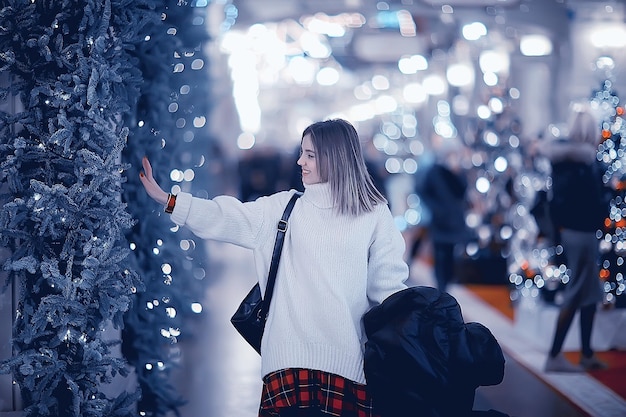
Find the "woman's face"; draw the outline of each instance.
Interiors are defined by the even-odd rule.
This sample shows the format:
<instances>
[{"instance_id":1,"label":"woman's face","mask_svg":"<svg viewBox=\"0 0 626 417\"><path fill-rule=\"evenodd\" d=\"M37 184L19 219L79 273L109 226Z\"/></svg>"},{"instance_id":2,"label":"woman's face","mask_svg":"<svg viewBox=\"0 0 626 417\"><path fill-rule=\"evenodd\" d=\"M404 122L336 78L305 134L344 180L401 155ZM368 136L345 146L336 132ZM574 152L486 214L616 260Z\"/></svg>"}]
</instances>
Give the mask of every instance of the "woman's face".
<instances>
[{"instance_id":1,"label":"woman's face","mask_svg":"<svg viewBox=\"0 0 626 417\"><path fill-rule=\"evenodd\" d=\"M322 182L319 173L317 162L317 158L310 135L307 134L303 137L301 145L300 156L297 163L302 169L302 179L303 183L308 185Z\"/></svg>"}]
</instances>

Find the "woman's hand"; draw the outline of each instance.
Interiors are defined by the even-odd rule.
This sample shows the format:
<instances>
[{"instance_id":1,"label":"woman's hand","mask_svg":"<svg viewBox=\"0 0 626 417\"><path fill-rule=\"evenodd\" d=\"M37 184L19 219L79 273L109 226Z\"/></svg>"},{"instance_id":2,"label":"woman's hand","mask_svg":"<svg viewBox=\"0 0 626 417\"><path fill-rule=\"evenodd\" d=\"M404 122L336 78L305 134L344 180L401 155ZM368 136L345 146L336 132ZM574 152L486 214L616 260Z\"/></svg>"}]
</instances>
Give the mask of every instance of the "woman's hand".
<instances>
[{"instance_id":1,"label":"woman's hand","mask_svg":"<svg viewBox=\"0 0 626 417\"><path fill-rule=\"evenodd\" d=\"M153 177L151 165L147 157L143 157L142 161L143 171L140 172L140 179L148 195L158 203L164 206L167 204L168 194L161 188Z\"/></svg>"}]
</instances>

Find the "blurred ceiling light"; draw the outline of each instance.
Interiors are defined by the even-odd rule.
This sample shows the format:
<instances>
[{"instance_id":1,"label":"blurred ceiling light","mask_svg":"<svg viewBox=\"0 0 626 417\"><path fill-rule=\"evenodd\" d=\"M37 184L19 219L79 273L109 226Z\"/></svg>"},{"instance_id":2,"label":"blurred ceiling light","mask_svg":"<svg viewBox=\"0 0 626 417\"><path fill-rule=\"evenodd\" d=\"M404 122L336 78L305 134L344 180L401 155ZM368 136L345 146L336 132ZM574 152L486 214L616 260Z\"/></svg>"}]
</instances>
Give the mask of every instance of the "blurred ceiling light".
<instances>
[{"instance_id":1,"label":"blurred ceiling light","mask_svg":"<svg viewBox=\"0 0 626 417\"><path fill-rule=\"evenodd\" d=\"M255 142L255 138L253 134L246 132L242 132L237 139L237 145L239 149L250 149L254 146Z\"/></svg>"},{"instance_id":2,"label":"blurred ceiling light","mask_svg":"<svg viewBox=\"0 0 626 417\"><path fill-rule=\"evenodd\" d=\"M297 84L304 85L308 85L312 83L315 77L315 67L309 60L301 56L297 56L290 59L287 68L288 72L292 78Z\"/></svg>"},{"instance_id":3,"label":"blurred ceiling light","mask_svg":"<svg viewBox=\"0 0 626 417\"><path fill-rule=\"evenodd\" d=\"M330 37L340 37L344 36L346 32L345 27L341 24L339 19L333 18L323 13L319 13L314 16L304 19L303 24L308 30L312 32L326 35Z\"/></svg>"},{"instance_id":4,"label":"blurred ceiling light","mask_svg":"<svg viewBox=\"0 0 626 417\"><path fill-rule=\"evenodd\" d=\"M451 5L447 4L443 4L441 7L442 13L447 14L452 14L454 11L453 7Z\"/></svg>"},{"instance_id":5,"label":"blurred ceiling light","mask_svg":"<svg viewBox=\"0 0 626 417\"><path fill-rule=\"evenodd\" d=\"M173 181L178 182L182 182L184 179L184 175L183 171L177 169L173 169L170 173L170 179Z\"/></svg>"},{"instance_id":6,"label":"blurred ceiling light","mask_svg":"<svg viewBox=\"0 0 626 417\"><path fill-rule=\"evenodd\" d=\"M471 156L472 165L475 167L480 167L484 162L483 154L482 156L481 153L477 152L473 152Z\"/></svg>"},{"instance_id":7,"label":"blurred ceiling light","mask_svg":"<svg viewBox=\"0 0 626 417\"><path fill-rule=\"evenodd\" d=\"M418 166L417 162L412 158L408 158L404 160L403 165L403 169L406 173L413 174L417 172Z\"/></svg>"},{"instance_id":8,"label":"blurred ceiling light","mask_svg":"<svg viewBox=\"0 0 626 417\"><path fill-rule=\"evenodd\" d=\"M492 116L490 115L492 114L488 107L485 105L480 105L477 109L477 114L480 118L484 120L485 120Z\"/></svg>"},{"instance_id":9,"label":"blurred ceiling light","mask_svg":"<svg viewBox=\"0 0 626 417\"><path fill-rule=\"evenodd\" d=\"M547 36L539 34L535 34L533 35L525 35L521 37L520 42L520 49L521 53L525 56L546 56L551 54L553 49L551 40Z\"/></svg>"},{"instance_id":10,"label":"blurred ceiling light","mask_svg":"<svg viewBox=\"0 0 626 417\"><path fill-rule=\"evenodd\" d=\"M384 122L381 128L381 131L389 138L393 140L398 140L401 136L401 130L395 123L391 122Z\"/></svg>"},{"instance_id":11,"label":"blurred ceiling light","mask_svg":"<svg viewBox=\"0 0 626 417\"><path fill-rule=\"evenodd\" d=\"M456 63L458 64L453 64L448 67L446 73L446 77L450 85L458 87L469 86L473 84L475 75L473 67L469 64L465 63Z\"/></svg>"},{"instance_id":12,"label":"blurred ceiling light","mask_svg":"<svg viewBox=\"0 0 626 417\"><path fill-rule=\"evenodd\" d=\"M372 86L377 90L385 90L389 89L390 85L389 81L387 77L382 75L374 75L372 78Z\"/></svg>"},{"instance_id":13,"label":"blurred ceiling light","mask_svg":"<svg viewBox=\"0 0 626 417\"><path fill-rule=\"evenodd\" d=\"M450 105L446 100L439 100L437 103L437 112L440 116L449 117L451 112Z\"/></svg>"},{"instance_id":14,"label":"blurred ceiling light","mask_svg":"<svg viewBox=\"0 0 626 417\"><path fill-rule=\"evenodd\" d=\"M475 186L476 190L483 194L485 194L488 192L490 187L490 183L488 179L484 177L480 177L476 179Z\"/></svg>"},{"instance_id":15,"label":"blurred ceiling light","mask_svg":"<svg viewBox=\"0 0 626 417\"><path fill-rule=\"evenodd\" d=\"M414 55L408 56L401 57L398 63L398 67L400 71L404 74L412 74L418 71L424 70L428 69L428 62L424 56L420 55Z\"/></svg>"},{"instance_id":16,"label":"blurred ceiling light","mask_svg":"<svg viewBox=\"0 0 626 417\"><path fill-rule=\"evenodd\" d=\"M400 148L399 148L398 144L394 141L388 141L385 146L383 150L386 155L397 155L398 152Z\"/></svg>"},{"instance_id":17,"label":"blurred ceiling light","mask_svg":"<svg viewBox=\"0 0 626 417\"><path fill-rule=\"evenodd\" d=\"M462 29L462 34L465 39L470 41L477 40L483 36L487 35L487 28L483 23L479 22L475 22L468 24L464 25Z\"/></svg>"},{"instance_id":18,"label":"blurred ceiling light","mask_svg":"<svg viewBox=\"0 0 626 417\"><path fill-rule=\"evenodd\" d=\"M248 43L245 34L240 31L234 29L227 32L221 37L220 46L221 50L227 53L232 53L237 50L248 49Z\"/></svg>"},{"instance_id":19,"label":"blurred ceiling light","mask_svg":"<svg viewBox=\"0 0 626 417\"><path fill-rule=\"evenodd\" d=\"M329 86L336 84L338 81L340 76L339 72L334 68L326 67L319 70L316 77L316 80L320 85Z\"/></svg>"},{"instance_id":20,"label":"blurred ceiling light","mask_svg":"<svg viewBox=\"0 0 626 417\"><path fill-rule=\"evenodd\" d=\"M448 139L456 137L457 133L455 126L451 122L449 118L442 117L436 116L433 120L434 129L437 134L444 138Z\"/></svg>"},{"instance_id":21,"label":"blurred ceiling light","mask_svg":"<svg viewBox=\"0 0 626 417\"><path fill-rule=\"evenodd\" d=\"M385 163L385 167L388 172L391 173L399 173L401 169L401 163L399 159L397 158L388 158Z\"/></svg>"},{"instance_id":22,"label":"blurred ceiling light","mask_svg":"<svg viewBox=\"0 0 626 417\"><path fill-rule=\"evenodd\" d=\"M424 144L418 139L414 139L416 140L411 140L409 144L409 151L414 155L421 155L424 153L425 149Z\"/></svg>"},{"instance_id":23,"label":"blurred ceiling light","mask_svg":"<svg viewBox=\"0 0 626 417\"><path fill-rule=\"evenodd\" d=\"M359 100L368 100L372 97L372 93L371 89L366 85L362 84L355 87L353 92L355 97Z\"/></svg>"},{"instance_id":24,"label":"blurred ceiling light","mask_svg":"<svg viewBox=\"0 0 626 417\"><path fill-rule=\"evenodd\" d=\"M404 86L403 91L403 96L404 100L410 103L419 104L423 103L427 100L428 96L426 90L422 84L418 83L409 83Z\"/></svg>"},{"instance_id":25,"label":"blurred ceiling light","mask_svg":"<svg viewBox=\"0 0 626 417\"><path fill-rule=\"evenodd\" d=\"M491 50L487 50L480 53L479 60L479 65L483 73L492 72L497 74L502 73L508 74L510 62L509 55L504 51Z\"/></svg>"},{"instance_id":26,"label":"blurred ceiling light","mask_svg":"<svg viewBox=\"0 0 626 417\"><path fill-rule=\"evenodd\" d=\"M256 24L251 26L246 40L250 49L262 56L278 54L283 55L286 50L286 45L284 41L278 38L278 34L276 28L270 28L264 25Z\"/></svg>"},{"instance_id":27,"label":"blurred ceiling light","mask_svg":"<svg viewBox=\"0 0 626 417\"><path fill-rule=\"evenodd\" d=\"M623 24L617 25L607 25L606 23L602 23L602 27L593 31L591 34L590 39L593 46L597 48L623 48L626 44L626 29Z\"/></svg>"},{"instance_id":28,"label":"blurred ceiling light","mask_svg":"<svg viewBox=\"0 0 626 417\"><path fill-rule=\"evenodd\" d=\"M494 167L497 171L502 173L503 172L508 168L508 162L505 157L501 156L498 156L494 162Z\"/></svg>"},{"instance_id":29,"label":"blurred ceiling light","mask_svg":"<svg viewBox=\"0 0 626 417\"><path fill-rule=\"evenodd\" d=\"M313 33L309 32L304 32L300 38L300 43L304 51L313 58L323 59L328 58L331 54L331 48L322 41L319 36Z\"/></svg>"},{"instance_id":30,"label":"blurred ceiling light","mask_svg":"<svg viewBox=\"0 0 626 417\"><path fill-rule=\"evenodd\" d=\"M600 56L596 61L596 66L600 69L607 69L611 70L615 67L615 63L612 57L608 56Z\"/></svg>"},{"instance_id":31,"label":"blurred ceiling light","mask_svg":"<svg viewBox=\"0 0 626 417\"><path fill-rule=\"evenodd\" d=\"M483 77L483 80L486 85L490 86L494 86L498 84L498 75L492 72L486 72Z\"/></svg>"},{"instance_id":32,"label":"blurred ceiling light","mask_svg":"<svg viewBox=\"0 0 626 417\"><path fill-rule=\"evenodd\" d=\"M249 50L244 49L236 51L228 57L228 63L231 73L231 78L233 82L232 93L239 117L240 125L242 131L253 132L257 132L260 127L261 110L258 101L259 84L258 75L256 68L256 55Z\"/></svg>"},{"instance_id":33,"label":"blurred ceiling light","mask_svg":"<svg viewBox=\"0 0 626 417\"><path fill-rule=\"evenodd\" d=\"M257 23L250 26L247 31L247 36L251 39L263 39L267 34L271 32L269 28L264 24L260 23Z\"/></svg>"},{"instance_id":34,"label":"blurred ceiling light","mask_svg":"<svg viewBox=\"0 0 626 417\"><path fill-rule=\"evenodd\" d=\"M378 134L375 134L372 140L373 143L376 148L377 149L382 151L386 145L388 141L388 137L380 133L376 133Z\"/></svg>"},{"instance_id":35,"label":"blurred ceiling light","mask_svg":"<svg viewBox=\"0 0 626 417\"><path fill-rule=\"evenodd\" d=\"M196 128L201 128L205 126L206 122L206 117L202 116L198 116L193 119L193 126Z\"/></svg>"},{"instance_id":36,"label":"blurred ceiling light","mask_svg":"<svg viewBox=\"0 0 626 417\"><path fill-rule=\"evenodd\" d=\"M260 130L261 110L256 96L248 95L238 95L234 94L235 98L235 104L238 112L242 131L255 133Z\"/></svg>"},{"instance_id":37,"label":"blurred ceiling light","mask_svg":"<svg viewBox=\"0 0 626 417\"><path fill-rule=\"evenodd\" d=\"M446 84L444 80L440 76L435 74L431 74L424 78L423 85L427 94L434 96L443 94L446 90Z\"/></svg>"},{"instance_id":38,"label":"blurred ceiling light","mask_svg":"<svg viewBox=\"0 0 626 417\"><path fill-rule=\"evenodd\" d=\"M488 130L483 133L483 139L484 143L485 143L493 147L494 147L498 146L500 142L499 137L496 133L490 130Z\"/></svg>"},{"instance_id":39,"label":"blurred ceiling light","mask_svg":"<svg viewBox=\"0 0 626 417\"><path fill-rule=\"evenodd\" d=\"M348 119L357 122L362 121L369 120L375 117L376 113L375 106L371 101L366 103L352 106L348 112Z\"/></svg>"},{"instance_id":40,"label":"blurred ceiling light","mask_svg":"<svg viewBox=\"0 0 626 417\"><path fill-rule=\"evenodd\" d=\"M390 8L389 3L385 1L378 1L376 4L376 5L377 10L389 10Z\"/></svg>"},{"instance_id":41,"label":"blurred ceiling light","mask_svg":"<svg viewBox=\"0 0 626 417\"><path fill-rule=\"evenodd\" d=\"M394 111L398 108L397 101L392 96L386 95L378 97L375 101L376 108L379 115L380 114L389 113Z\"/></svg>"},{"instance_id":42,"label":"blurred ceiling light","mask_svg":"<svg viewBox=\"0 0 626 417\"><path fill-rule=\"evenodd\" d=\"M417 118L412 114L404 114L402 117L402 122L403 128L408 127L413 128L417 127L418 123Z\"/></svg>"},{"instance_id":43,"label":"blurred ceiling light","mask_svg":"<svg viewBox=\"0 0 626 417\"><path fill-rule=\"evenodd\" d=\"M407 138L415 137L417 134L417 126L413 126L403 125L402 128L402 135L406 137Z\"/></svg>"},{"instance_id":44,"label":"blurred ceiling light","mask_svg":"<svg viewBox=\"0 0 626 417\"><path fill-rule=\"evenodd\" d=\"M504 108L504 104L500 98L496 97L493 97L489 99L488 104L489 107L492 112L498 114L502 113Z\"/></svg>"}]
</instances>

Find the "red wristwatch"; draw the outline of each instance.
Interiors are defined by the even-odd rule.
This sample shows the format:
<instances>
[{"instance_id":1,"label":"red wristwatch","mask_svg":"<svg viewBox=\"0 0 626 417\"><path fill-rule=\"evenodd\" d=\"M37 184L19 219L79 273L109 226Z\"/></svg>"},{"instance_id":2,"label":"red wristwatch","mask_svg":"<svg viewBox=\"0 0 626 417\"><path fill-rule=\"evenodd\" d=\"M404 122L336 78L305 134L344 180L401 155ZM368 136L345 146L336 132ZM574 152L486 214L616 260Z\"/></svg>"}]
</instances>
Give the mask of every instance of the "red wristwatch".
<instances>
[{"instance_id":1,"label":"red wristwatch","mask_svg":"<svg viewBox=\"0 0 626 417\"><path fill-rule=\"evenodd\" d=\"M170 214L172 213L175 206L176 200L176 195L172 194L168 194L167 204L164 210L166 214L167 213Z\"/></svg>"}]
</instances>

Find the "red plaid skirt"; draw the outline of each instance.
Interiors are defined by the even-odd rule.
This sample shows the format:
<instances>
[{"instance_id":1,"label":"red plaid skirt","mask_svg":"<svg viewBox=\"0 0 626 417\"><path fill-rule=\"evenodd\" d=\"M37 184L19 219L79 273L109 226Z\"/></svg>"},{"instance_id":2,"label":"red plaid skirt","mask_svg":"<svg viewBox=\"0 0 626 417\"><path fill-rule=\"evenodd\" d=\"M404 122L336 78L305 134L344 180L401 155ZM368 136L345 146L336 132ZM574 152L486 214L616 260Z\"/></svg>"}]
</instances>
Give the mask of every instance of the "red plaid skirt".
<instances>
[{"instance_id":1,"label":"red plaid skirt","mask_svg":"<svg viewBox=\"0 0 626 417\"><path fill-rule=\"evenodd\" d=\"M263 389L259 413L259 417L274 417L280 415L280 411L286 408L309 408L331 416L352 417L381 417L373 411L372 400L365 385L356 383L341 376L317 370L303 369L285 369L271 373L264 377Z\"/></svg>"}]
</instances>

